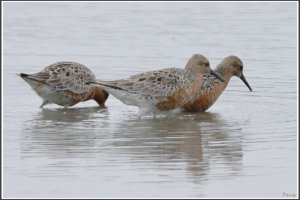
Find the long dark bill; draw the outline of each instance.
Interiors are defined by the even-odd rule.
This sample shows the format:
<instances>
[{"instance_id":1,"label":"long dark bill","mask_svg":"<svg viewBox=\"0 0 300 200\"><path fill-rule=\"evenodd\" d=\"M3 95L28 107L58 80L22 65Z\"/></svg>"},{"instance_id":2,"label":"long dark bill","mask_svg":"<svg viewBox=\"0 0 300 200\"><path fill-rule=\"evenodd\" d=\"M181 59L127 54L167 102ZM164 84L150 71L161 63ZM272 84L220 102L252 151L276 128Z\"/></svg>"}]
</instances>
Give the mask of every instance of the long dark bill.
<instances>
[{"instance_id":1,"label":"long dark bill","mask_svg":"<svg viewBox=\"0 0 300 200\"><path fill-rule=\"evenodd\" d=\"M226 80L220 75L214 71L212 70L210 70L210 74L214 75L215 77L216 75L216 79L217 78L223 82Z\"/></svg>"},{"instance_id":2,"label":"long dark bill","mask_svg":"<svg viewBox=\"0 0 300 200\"><path fill-rule=\"evenodd\" d=\"M249 89L251 92L252 90L252 88L251 88L243 74L242 75L240 78L246 85Z\"/></svg>"}]
</instances>

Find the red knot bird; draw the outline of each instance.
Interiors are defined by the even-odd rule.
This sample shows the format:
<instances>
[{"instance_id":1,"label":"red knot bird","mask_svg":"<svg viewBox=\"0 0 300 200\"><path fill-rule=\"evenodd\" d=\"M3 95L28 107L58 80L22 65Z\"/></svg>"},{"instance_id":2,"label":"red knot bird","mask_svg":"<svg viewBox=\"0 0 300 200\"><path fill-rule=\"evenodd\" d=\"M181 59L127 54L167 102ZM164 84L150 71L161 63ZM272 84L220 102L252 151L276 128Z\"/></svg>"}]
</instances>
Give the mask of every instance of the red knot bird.
<instances>
[{"instance_id":1,"label":"red knot bird","mask_svg":"<svg viewBox=\"0 0 300 200\"><path fill-rule=\"evenodd\" d=\"M81 64L73 62L57 62L45 68L41 71L37 73L28 75L23 73L19 74L43 100L41 108L45 105L50 103L54 103L61 106L69 107L81 102L93 99L98 103L100 107L103 107L105 102L109 95L106 91L100 88L90 86L85 83L88 82L95 81L95 75L88 68Z\"/></svg>"},{"instance_id":2,"label":"red knot bird","mask_svg":"<svg viewBox=\"0 0 300 200\"><path fill-rule=\"evenodd\" d=\"M250 92L252 89L248 83L243 73L243 64L241 60L236 56L229 56L224 58L214 71L223 77L224 77L225 81L221 81L214 76L209 74L205 74L203 80L200 93L195 99L184 104L182 107L184 110L194 112L198 111L203 112L210 108L218 98L228 85L229 81L232 76L236 76L240 78L245 84L249 88ZM188 62L186 68L192 67L188 65L192 64Z\"/></svg>"},{"instance_id":3,"label":"red knot bird","mask_svg":"<svg viewBox=\"0 0 300 200\"><path fill-rule=\"evenodd\" d=\"M219 79L225 80L211 69L207 58L201 55L195 55L190 61L192 64L185 69L177 68L169 68L153 71L146 72L131 76L126 79L111 81L91 81L88 83L95 87L99 87L107 91L125 104L137 106L143 110L170 110L178 108L190 100L197 96L202 82L203 81L202 74L209 73L215 76Z\"/></svg>"}]
</instances>

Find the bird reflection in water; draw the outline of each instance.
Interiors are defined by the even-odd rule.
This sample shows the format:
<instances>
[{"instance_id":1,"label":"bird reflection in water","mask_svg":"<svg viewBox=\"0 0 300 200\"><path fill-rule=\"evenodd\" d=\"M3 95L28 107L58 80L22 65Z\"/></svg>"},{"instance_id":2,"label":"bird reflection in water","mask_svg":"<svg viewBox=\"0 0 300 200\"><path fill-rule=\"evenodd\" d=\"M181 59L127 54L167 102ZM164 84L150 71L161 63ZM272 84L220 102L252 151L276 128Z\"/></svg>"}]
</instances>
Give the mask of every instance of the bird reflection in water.
<instances>
[{"instance_id":1,"label":"bird reflection in water","mask_svg":"<svg viewBox=\"0 0 300 200\"><path fill-rule=\"evenodd\" d=\"M39 112L29 121L24 124L22 146L22 150L23 156L45 155L50 156L64 157L75 156L83 156L88 152L93 150L96 144L97 132L97 127L99 126L104 129L108 124L107 120L109 113L106 108L92 107L87 107L84 108L43 109ZM98 124L93 123L94 119L100 120Z\"/></svg>"},{"instance_id":2,"label":"bird reflection in water","mask_svg":"<svg viewBox=\"0 0 300 200\"><path fill-rule=\"evenodd\" d=\"M241 130L238 123L224 120L221 114L212 113L208 112L204 113L197 113L181 112L163 115L159 115L155 118L140 117L139 113L121 113L122 116L118 118L115 112L109 112L108 109L91 108L85 109L51 110L44 109L25 126L22 152L23 158L36 156L57 157L68 159L73 158L76 160L81 159L93 166L97 166L101 170L103 165L133 165L137 168L147 169L155 173L157 169L164 170L167 174L173 170L179 170L183 176L191 177L194 182L201 182L209 174L215 176L228 176L237 175L241 169L243 151L242 150L242 141ZM109 160L102 159L109 157ZM56 165L63 165L61 162ZM87 157L90 161L86 161Z\"/></svg>"},{"instance_id":3,"label":"bird reflection in water","mask_svg":"<svg viewBox=\"0 0 300 200\"><path fill-rule=\"evenodd\" d=\"M147 163L147 168L157 167L169 170L177 170L182 169L182 165L186 165L185 174L194 177L203 178L213 168L219 169L216 163L220 163L220 166L224 167L224 171L214 171L216 176L228 175L228 173L235 174L240 172L242 160L242 141L241 130L238 125L224 120L220 114L210 113L196 113L181 112L175 113L171 116L162 116L154 118L145 118L131 119L126 121L119 126L114 133L114 141L111 145L117 148L119 152L125 155L130 155L132 162L141 163Z\"/></svg>"}]
</instances>

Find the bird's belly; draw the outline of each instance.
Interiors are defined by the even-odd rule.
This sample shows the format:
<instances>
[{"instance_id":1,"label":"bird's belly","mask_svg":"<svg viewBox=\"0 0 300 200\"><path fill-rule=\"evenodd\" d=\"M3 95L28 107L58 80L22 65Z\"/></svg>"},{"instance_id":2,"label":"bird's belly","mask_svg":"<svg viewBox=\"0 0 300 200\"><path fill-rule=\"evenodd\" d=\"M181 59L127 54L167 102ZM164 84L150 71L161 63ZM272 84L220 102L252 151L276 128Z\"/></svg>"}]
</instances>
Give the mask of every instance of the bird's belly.
<instances>
[{"instance_id":1,"label":"bird's belly","mask_svg":"<svg viewBox=\"0 0 300 200\"><path fill-rule=\"evenodd\" d=\"M137 93L132 93L125 91L112 89L110 88L105 88L108 92L116 98L118 99L125 104L128 105L136 106L142 109L150 110L154 108L155 108L154 105L156 102L155 98L154 98L149 95L150 96L141 95Z\"/></svg>"},{"instance_id":2,"label":"bird's belly","mask_svg":"<svg viewBox=\"0 0 300 200\"><path fill-rule=\"evenodd\" d=\"M31 85L32 89L38 94L36 95L40 96L44 101L48 101L50 103L54 103L63 106L71 106L79 102L80 101L72 92L68 91L61 91L42 83L37 82L33 85Z\"/></svg>"}]
</instances>

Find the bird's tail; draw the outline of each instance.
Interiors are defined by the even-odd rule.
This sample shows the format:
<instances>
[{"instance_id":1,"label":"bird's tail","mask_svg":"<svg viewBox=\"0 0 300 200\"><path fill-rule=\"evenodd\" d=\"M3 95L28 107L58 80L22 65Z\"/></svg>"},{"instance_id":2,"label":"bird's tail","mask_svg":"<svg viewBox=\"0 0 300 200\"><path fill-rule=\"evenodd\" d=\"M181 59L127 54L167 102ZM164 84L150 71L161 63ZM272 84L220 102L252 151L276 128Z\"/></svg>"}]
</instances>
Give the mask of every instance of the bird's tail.
<instances>
[{"instance_id":1,"label":"bird's tail","mask_svg":"<svg viewBox=\"0 0 300 200\"><path fill-rule=\"evenodd\" d=\"M124 90L123 88L119 87L118 86L103 82L97 81L93 81L95 82L87 82L86 84L91 86L103 88L103 86L109 88L120 90Z\"/></svg>"}]
</instances>

